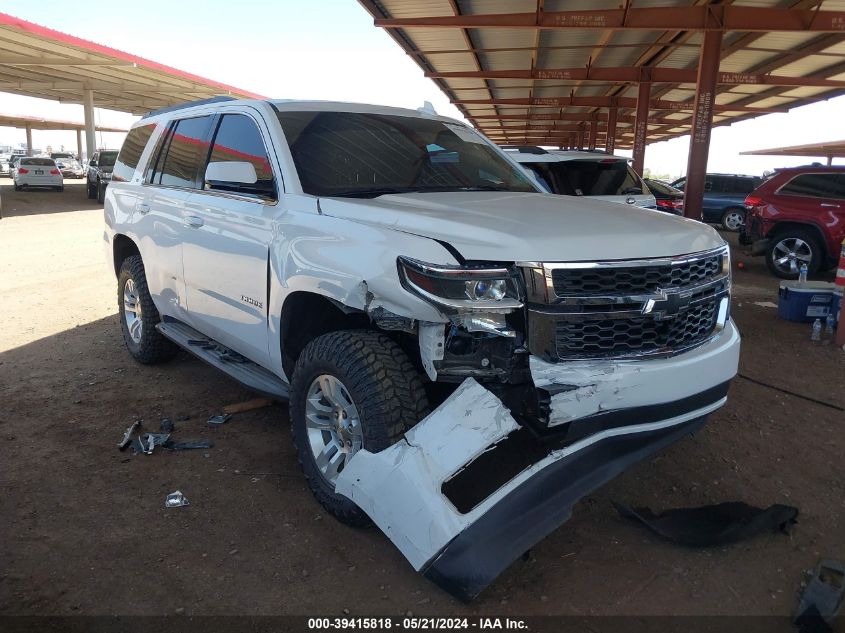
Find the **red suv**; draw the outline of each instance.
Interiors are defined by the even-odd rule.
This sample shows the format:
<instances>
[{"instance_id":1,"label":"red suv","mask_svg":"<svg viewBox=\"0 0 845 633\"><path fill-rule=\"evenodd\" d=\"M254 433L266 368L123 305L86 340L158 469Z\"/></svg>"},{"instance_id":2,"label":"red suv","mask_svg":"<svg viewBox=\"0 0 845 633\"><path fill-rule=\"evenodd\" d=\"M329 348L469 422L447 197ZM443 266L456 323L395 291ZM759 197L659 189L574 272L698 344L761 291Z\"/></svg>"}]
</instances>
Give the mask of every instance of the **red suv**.
<instances>
[{"instance_id":1,"label":"red suv","mask_svg":"<svg viewBox=\"0 0 845 633\"><path fill-rule=\"evenodd\" d=\"M752 246L752 255L766 255L767 264L774 274L785 279L797 279L801 263L806 262L810 274L836 265L845 231L845 166L805 166L779 170L746 198L747 219L740 235L740 243Z\"/></svg>"}]
</instances>

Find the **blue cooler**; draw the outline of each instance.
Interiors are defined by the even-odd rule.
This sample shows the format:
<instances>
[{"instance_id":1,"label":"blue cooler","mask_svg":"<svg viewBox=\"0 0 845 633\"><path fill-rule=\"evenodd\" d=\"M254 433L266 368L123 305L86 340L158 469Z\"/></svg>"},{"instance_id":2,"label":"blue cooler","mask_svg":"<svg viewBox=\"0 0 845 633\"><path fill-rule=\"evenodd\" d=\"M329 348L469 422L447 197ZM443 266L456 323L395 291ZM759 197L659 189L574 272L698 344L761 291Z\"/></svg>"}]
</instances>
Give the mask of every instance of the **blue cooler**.
<instances>
[{"instance_id":1,"label":"blue cooler","mask_svg":"<svg viewBox=\"0 0 845 633\"><path fill-rule=\"evenodd\" d=\"M836 286L832 283L808 281L803 283L796 281L781 281L779 291L778 314L779 318L791 321L802 322L812 322L819 318L824 322L828 314L835 313L842 296L841 290L835 299Z\"/></svg>"}]
</instances>

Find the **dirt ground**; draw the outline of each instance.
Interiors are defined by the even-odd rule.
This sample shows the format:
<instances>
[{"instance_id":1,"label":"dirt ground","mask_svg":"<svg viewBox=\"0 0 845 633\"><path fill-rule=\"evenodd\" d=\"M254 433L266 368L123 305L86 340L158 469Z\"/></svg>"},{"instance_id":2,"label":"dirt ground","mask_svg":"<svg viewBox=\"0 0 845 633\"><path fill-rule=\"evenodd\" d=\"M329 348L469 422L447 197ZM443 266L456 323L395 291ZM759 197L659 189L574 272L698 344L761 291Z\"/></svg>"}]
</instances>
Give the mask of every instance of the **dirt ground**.
<instances>
[{"instance_id":1,"label":"dirt ground","mask_svg":"<svg viewBox=\"0 0 845 633\"><path fill-rule=\"evenodd\" d=\"M633 468L576 506L572 519L538 545L527 560L515 563L471 605L460 604L416 573L379 530L346 528L321 512L298 472L285 405L236 415L221 428L209 429L204 420L225 405L254 397L246 389L185 353L169 364L150 368L134 363L124 348L117 320L115 282L103 259L102 210L86 199L83 185L69 185L64 193L15 192L4 179L0 245L0 456L0 614L295 614L328 615L569 614L573 615L724 614L788 615L794 612L803 575L823 557L845 559L845 414L738 378L733 384L727 406L712 416L706 429ZM747 268L735 271L734 317L743 335L741 371L753 378L844 406L845 353L830 345L811 344L809 326L776 320L775 309L754 302L777 302L777 283L760 259L735 255ZM765 506L776 502L797 505L801 515L792 535L768 534L728 547L688 549L662 541L617 515L610 500L660 509L734 500ZM177 439L210 438L212 449L136 456L115 449L124 429L138 417L154 429L163 415L177 421ZM190 499L189 508L165 509L164 496L178 488Z\"/></svg>"}]
</instances>

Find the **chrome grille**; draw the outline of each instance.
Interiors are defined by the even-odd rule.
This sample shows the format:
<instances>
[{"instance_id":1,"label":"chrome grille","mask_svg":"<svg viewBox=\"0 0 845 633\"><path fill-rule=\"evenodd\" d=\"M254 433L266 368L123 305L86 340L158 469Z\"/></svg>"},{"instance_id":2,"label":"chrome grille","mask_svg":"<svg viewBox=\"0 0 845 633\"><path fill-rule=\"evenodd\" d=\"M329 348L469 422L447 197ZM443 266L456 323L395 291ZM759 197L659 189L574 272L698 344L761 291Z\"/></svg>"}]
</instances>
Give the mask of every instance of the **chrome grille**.
<instances>
[{"instance_id":1,"label":"chrome grille","mask_svg":"<svg viewBox=\"0 0 845 633\"><path fill-rule=\"evenodd\" d=\"M722 266L729 253L726 246L716 250L682 257L650 260L594 262L565 264L535 264L525 270L529 315L528 330L530 351L550 361L577 359L670 355L684 351L709 339L725 322L731 280Z\"/></svg>"},{"instance_id":2,"label":"chrome grille","mask_svg":"<svg viewBox=\"0 0 845 633\"><path fill-rule=\"evenodd\" d=\"M572 321L558 321L556 328L556 349L559 358L591 358L624 355L640 352L652 353L684 348L708 337L713 331L718 312L718 305L714 300L694 307L670 320L657 320L652 317L643 317L627 319L599 319L576 322Z\"/></svg>"},{"instance_id":3,"label":"chrome grille","mask_svg":"<svg viewBox=\"0 0 845 633\"><path fill-rule=\"evenodd\" d=\"M552 270L553 289L557 296L578 295L635 294L654 293L660 288L690 285L704 280L721 272L721 255L717 254L706 257L673 265L669 263L634 267L590 268L565 268Z\"/></svg>"}]
</instances>

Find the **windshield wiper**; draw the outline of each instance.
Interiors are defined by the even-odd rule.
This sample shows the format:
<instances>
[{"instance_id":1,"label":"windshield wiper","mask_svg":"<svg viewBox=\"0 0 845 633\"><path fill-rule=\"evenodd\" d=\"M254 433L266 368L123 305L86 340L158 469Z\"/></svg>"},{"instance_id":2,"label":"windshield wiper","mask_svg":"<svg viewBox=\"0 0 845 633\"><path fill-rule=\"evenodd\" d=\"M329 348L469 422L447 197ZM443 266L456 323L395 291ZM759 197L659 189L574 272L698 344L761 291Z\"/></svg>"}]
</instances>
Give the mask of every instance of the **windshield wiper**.
<instances>
[{"instance_id":1,"label":"windshield wiper","mask_svg":"<svg viewBox=\"0 0 845 633\"><path fill-rule=\"evenodd\" d=\"M474 186L462 187L458 190L463 191L511 191L512 189L506 186L484 185Z\"/></svg>"},{"instance_id":2,"label":"windshield wiper","mask_svg":"<svg viewBox=\"0 0 845 633\"><path fill-rule=\"evenodd\" d=\"M398 188L384 187L382 188L369 188L355 189L329 193L324 197L342 197L365 198L374 198L384 195L410 193L420 191L420 188Z\"/></svg>"}]
</instances>

